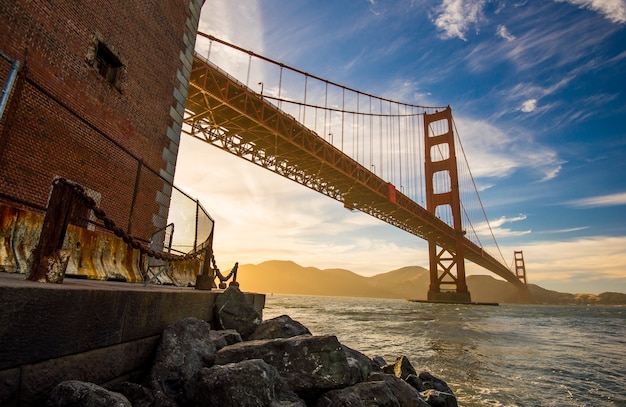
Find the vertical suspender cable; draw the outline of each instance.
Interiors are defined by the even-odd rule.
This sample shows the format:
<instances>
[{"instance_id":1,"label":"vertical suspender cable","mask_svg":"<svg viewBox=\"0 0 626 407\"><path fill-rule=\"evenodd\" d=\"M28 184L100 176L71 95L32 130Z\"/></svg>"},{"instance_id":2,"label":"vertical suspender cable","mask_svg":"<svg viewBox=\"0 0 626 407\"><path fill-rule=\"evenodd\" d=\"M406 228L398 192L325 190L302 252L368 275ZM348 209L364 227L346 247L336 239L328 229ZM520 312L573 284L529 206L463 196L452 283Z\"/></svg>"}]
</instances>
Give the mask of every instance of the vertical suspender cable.
<instances>
[{"instance_id":1,"label":"vertical suspender cable","mask_svg":"<svg viewBox=\"0 0 626 407\"><path fill-rule=\"evenodd\" d=\"M278 108L281 109L281 102L280 97L281 99L282 82L283 70L283 66L281 66L280 69L279 83L278 98Z\"/></svg>"},{"instance_id":2,"label":"vertical suspender cable","mask_svg":"<svg viewBox=\"0 0 626 407\"><path fill-rule=\"evenodd\" d=\"M424 137L423 120L423 114L416 114L414 117L414 125L416 141L417 160L416 163L416 182L417 194L420 200L418 201L424 206L423 176L424 172L422 154L422 138Z\"/></svg>"},{"instance_id":3,"label":"vertical suspender cable","mask_svg":"<svg viewBox=\"0 0 626 407\"><path fill-rule=\"evenodd\" d=\"M306 127L306 110L307 94L308 76L305 76L305 82L304 97L303 110L304 108L302 119L302 125L303 123Z\"/></svg>"},{"instance_id":4,"label":"vertical suspender cable","mask_svg":"<svg viewBox=\"0 0 626 407\"><path fill-rule=\"evenodd\" d=\"M345 153L344 148L344 128L345 108L345 88L342 88L342 101L341 122L341 126L342 124L341 131L341 151Z\"/></svg>"},{"instance_id":5,"label":"vertical suspender cable","mask_svg":"<svg viewBox=\"0 0 626 407\"><path fill-rule=\"evenodd\" d=\"M369 97L369 117L370 121L369 126L370 131L369 152L369 161L370 169L372 169L373 161L373 126L372 105L372 99L370 95ZM375 171L375 166L374 169Z\"/></svg>"},{"instance_id":6,"label":"vertical suspender cable","mask_svg":"<svg viewBox=\"0 0 626 407\"><path fill-rule=\"evenodd\" d=\"M401 131L400 104L398 102L397 106L398 112L397 120L398 119L398 157L399 179L399 185L402 192L404 192L403 179L402 174L403 176L402 165L403 164L402 155Z\"/></svg>"},{"instance_id":7,"label":"vertical suspender cable","mask_svg":"<svg viewBox=\"0 0 626 407\"><path fill-rule=\"evenodd\" d=\"M325 94L324 113L324 138L326 138L326 135L331 133L327 131L327 118L328 110L327 106L328 98L328 82L326 82L325 85Z\"/></svg>"},{"instance_id":8,"label":"vertical suspender cable","mask_svg":"<svg viewBox=\"0 0 626 407\"><path fill-rule=\"evenodd\" d=\"M357 93L357 107L355 116L356 122L356 160L358 163L359 159L359 118L360 114L359 93Z\"/></svg>"},{"instance_id":9,"label":"vertical suspender cable","mask_svg":"<svg viewBox=\"0 0 626 407\"><path fill-rule=\"evenodd\" d=\"M382 123L383 117L382 115L383 111L382 99L379 99L380 104L379 117L378 116L379 122L379 150L380 162L379 162L381 178L383 178L384 169L383 152L383 127Z\"/></svg>"},{"instance_id":10,"label":"vertical suspender cable","mask_svg":"<svg viewBox=\"0 0 626 407\"><path fill-rule=\"evenodd\" d=\"M249 82L251 66L251 61L252 55L249 55L248 67L247 71L246 86L247 87L249 86Z\"/></svg>"},{"instance_id":11,"label":"vertical suspender cable","mask_svg":"<svg viewBox=\"0 0 626 407\"><path fill-rule=\"evenodd\" d=\"M389 142L389 153L391 160L391 182L395 184L396 172L396 164L394 148L395 147L393 137L394 130L393 127L392 106L393 106L391 101L389 101L389 136L388 134Z\"/></svg>"}]
</instances>

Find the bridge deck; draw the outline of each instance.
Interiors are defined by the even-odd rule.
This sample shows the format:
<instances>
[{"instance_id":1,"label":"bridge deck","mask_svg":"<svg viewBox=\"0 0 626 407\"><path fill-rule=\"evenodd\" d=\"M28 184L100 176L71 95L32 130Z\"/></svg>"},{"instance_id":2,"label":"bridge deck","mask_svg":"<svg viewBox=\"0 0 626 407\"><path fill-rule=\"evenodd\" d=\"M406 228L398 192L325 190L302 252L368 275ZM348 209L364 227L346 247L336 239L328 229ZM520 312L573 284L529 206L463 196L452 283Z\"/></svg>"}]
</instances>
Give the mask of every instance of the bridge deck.
<instances>
[{"instance_id":1,"label":"bridge deck","mask_svg":"<svg viewBox=\"0 0 626 407\"><path fill-rule=\"evenodd\" d=\"M455 230L399 191L391 184L379 177L271 103L211 63L196 55L194 59L187 101L185 122L190 128L183 129L193 136L299 183L341 202L348 208L362 211L424 239L435 240L439 246L455 251L457 235ZM524 285L509 269L468 239L463 237L465 258L485 268L522 289Z\"/></svg>"}]
</instances>

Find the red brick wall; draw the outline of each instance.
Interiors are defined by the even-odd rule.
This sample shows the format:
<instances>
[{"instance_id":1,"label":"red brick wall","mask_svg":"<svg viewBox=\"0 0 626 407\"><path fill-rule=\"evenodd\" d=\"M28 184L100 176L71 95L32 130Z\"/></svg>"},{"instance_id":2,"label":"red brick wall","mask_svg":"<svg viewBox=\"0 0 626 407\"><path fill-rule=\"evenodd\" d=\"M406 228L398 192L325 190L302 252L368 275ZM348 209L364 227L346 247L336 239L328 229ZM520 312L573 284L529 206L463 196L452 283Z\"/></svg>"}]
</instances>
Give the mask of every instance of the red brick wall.
<instances>
[{"instance_id":1,"label":"red brick wall","mask_svg":"<svg viewBox=\"0 0 626 407\"><path fill-rule=\"evenodd\" d=\"M173 91L181 86L176 73L184 66L179 57L186 47L182 39L189 30L190 0L147 1L133 0L0 0L0 51L10 58L19 60L27 69L21 71L24 84L21 94L12 94L8 108L16 113L9 122L6 113L0 124L0 192L4 195L45 207L53 176L66 177L100 193L102 208L125 230L128 224L139 159L146 165L141 169L140 188L134 212L132 234L148 239L155 229L152 218L162 210L156 201L157 192L163 190L163 182L150 169L157 174L167 166L163 151L172 147L166 131L174 123L169 111L175 104ZM97 42L102 41L118 56L123 65L118 86L113 86L91 66ZM9 62L0 59L0 85L4 85L10 66Z\"/></svg>"}]
</instances>

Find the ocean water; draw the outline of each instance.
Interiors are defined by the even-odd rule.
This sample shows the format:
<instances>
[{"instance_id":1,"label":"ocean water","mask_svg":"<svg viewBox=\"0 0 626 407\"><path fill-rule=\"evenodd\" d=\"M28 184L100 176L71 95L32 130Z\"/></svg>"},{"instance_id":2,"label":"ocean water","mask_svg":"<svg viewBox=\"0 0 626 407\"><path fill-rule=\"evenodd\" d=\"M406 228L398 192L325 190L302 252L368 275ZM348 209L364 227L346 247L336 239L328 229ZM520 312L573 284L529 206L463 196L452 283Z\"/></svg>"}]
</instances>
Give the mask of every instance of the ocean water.
<instances>
[{"instance_id":1,"label":"ocean water","mask_svg":"<svg viewBox=\"0 0 626 407\"><path fill-rule=\"evenodd\" d=\"M316 335L335 334L341 343L358 350L371 357L381 356L391 363L400 355L407 356L417 371L426 370L447 382L454 391L461 406L626 406L626 307L505 305L495 306L430 304L385 299L273 295L267 295L264 319L286 314L302 323Z\"/></svg>"}]
</instances>

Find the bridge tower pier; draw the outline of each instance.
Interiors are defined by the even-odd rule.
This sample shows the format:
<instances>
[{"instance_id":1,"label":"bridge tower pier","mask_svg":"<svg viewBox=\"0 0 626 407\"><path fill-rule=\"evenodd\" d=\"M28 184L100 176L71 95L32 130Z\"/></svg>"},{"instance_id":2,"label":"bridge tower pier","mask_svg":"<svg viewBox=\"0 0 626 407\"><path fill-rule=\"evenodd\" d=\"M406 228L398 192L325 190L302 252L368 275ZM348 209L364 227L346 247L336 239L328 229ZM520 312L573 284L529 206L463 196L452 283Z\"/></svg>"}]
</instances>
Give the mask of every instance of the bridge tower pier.
<instances>
[{"instance_id":1,"label":"bridge tower pier","mask_svg":"<svg viewBox=\"0 0 626 407\"><path fill-rule=\"evenodd\" d=\"M431 114L424 113L426 203L426 209L434 215L452 216L453 227L456 232L456 242L446 242L444 248L436 235L428 239L430 267L430 284L428 294L428 301L437 302L470 303L471 297L466 281L463 249L464 245L463 239L465 233L462 228L459 186L451 108L447 106L445 110Z\"/></svg>"},{"instance_id":2,"label":"bridge tower pier","mask_svg":"<svg viewBox=\"0 0 626 407\"><path fill-rule=\"evenodd\" d=\"M523 251L514 251L514 263L515 273L517 278L524 283L524 288L520 288L518 294L518 298L520 303L528 303L530 300L530 295L527 284L525 264L524 260Z\"/></svg>"}]
</instances>

